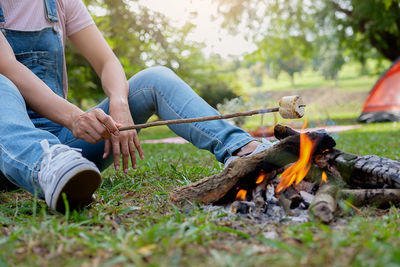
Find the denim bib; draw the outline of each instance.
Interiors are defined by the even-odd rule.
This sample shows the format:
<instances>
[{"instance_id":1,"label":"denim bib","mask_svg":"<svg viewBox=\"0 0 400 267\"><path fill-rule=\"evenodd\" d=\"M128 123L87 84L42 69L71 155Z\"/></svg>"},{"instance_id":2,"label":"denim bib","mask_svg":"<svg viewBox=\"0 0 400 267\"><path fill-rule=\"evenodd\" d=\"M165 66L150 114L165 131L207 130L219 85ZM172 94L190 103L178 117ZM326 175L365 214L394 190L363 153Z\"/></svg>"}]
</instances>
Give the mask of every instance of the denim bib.
<instances>
[{"instance_id":1,"label":"denim bib","mask_svg":"<svg viewBox=\"0 0 400 267\"><path fill-rule=\"evenodd\" d=\"M23 64L28 68L58 95L64 98L63 81L63 47L61 39L55 25L58 21L58 17L56 5L56 0L44 0L45 4L45 9L46 19L55 26L36 31L20 31L2 28L1 30L8 41L13 50L17 60ZM42 117L28 108L28 114L35 126L49 131L53 132L62 127ZM6 19L0 4L0 22L4 22Z\"/></svg>"}]
</instances>

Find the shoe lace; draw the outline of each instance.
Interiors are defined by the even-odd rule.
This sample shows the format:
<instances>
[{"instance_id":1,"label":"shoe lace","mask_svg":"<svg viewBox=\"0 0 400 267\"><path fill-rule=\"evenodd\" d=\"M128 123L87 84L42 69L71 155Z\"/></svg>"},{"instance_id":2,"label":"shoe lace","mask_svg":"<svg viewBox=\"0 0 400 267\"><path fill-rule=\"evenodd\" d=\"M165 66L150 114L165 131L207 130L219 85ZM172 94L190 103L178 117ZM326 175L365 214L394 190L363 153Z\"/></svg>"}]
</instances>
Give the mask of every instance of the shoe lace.
<instances>
[{"instance_id":1,"label":"shoe lace","mask_svg":"<svg viewBox=\"0 0 400 267\"><path fill-rule=\"evenodd\" d=\"M53 180L56 176L57 171L61 170L63 166L67 163L73 161L74 159L81 158L81 149L76 148L72 148L68 146L60 144L52 145L51 148L48 141L49 140L45 139L40 142L41 146L44 151L39 173L40 181L46 184Z\"/></svg>"}]
</instances>

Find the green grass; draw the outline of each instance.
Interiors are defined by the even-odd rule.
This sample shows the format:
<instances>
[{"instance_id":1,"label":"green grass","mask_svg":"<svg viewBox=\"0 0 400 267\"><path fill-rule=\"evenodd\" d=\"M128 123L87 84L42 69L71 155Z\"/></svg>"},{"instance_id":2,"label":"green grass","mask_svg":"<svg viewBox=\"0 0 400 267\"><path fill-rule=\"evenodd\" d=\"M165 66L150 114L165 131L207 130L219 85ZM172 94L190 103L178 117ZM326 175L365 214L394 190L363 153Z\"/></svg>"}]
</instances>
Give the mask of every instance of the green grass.
<instances>
[{"instance_id":1,"label":"green grass","mask_svg":"<svg viewBox=\"0 0 400 267\"><path fill-rule=\"evenodd\" d=\"M221 171L222 167L209 152L199 150L190 144L143 144L146 159L138 162L138 169L125 174L109 168L103 174L104 181L97 194L95 203L88 209L62 214L49 210L44 202L20 190L0 193L0 266L324 266L400 266L400 210L394 207L387 210L382 210L371 207L362 208L360 214L346 208L343 217L335 223L329 226L314 222L302 224L258 224L242 218L222 222L217 216L192 207L179 210L169 203L169 194L172 189L198 180ZM337 142L337 147L348 152L362 155L373 154L399 160L400 138L400 124L396 123L364 125L359 129L333 135ZM307 114L311 125L328 124L353 124L362 104L356 100L320 104L316 100L307 106ZM140 134L141 140L176 136L166 127L144 129ZM347 78L352 89L365 82L362 78ZM279 233L277 239L267 239L264 234L271 231ZM254 118L254 126L258 125L261 118ZM347 92L336 88L334 92ZM272 118L265 118L268 123L272 122ZM292 122L279 120L287 125ZM341 94L342 99L346 99L347 95ZM329 99L329 94L321 98Z\"/></svg>"},{"instance_id":2,"label":"green grass","mask_svg":"<svg viewBox=\"0 0 400 267\"><path fill-rule=\"evenodd\" d=\"M259 92L271 92L293 90L299 91L312 88L325 87L335 87L335 82L332 80L327 80L317 72L315 72L308 68L307 68L301 73L295 73L293 86L291 83L289 75L283 72L280 75L278 79L274 79L265 74L263 77L263 82L261 86L257 87L252 83L250 71L246 69L242 69L238 72L240 79L241 90L240 91L241 94L249 94ZM338 78L338 84L337 88L343 91L369 91L376 81L376 79L381 75L373 73L360 76L360 67L355 63L350 63L345 65L339 73ZM389 66L385 63L385 67Z\"/></svg>"},{"instance_id":3,"label":"green grass","mask_svg":"<svg viewBox=\"0 0 400 267\"><path fill-rule=\"evenodd\" d=\"M400 266L400 237L399 231L400 217L398 209L380 210L372 208L362 208L362 214L346 214L345 221L329 227L318 223L257 225L250 221L238 218L229 222L221 222L214 215L195 209L179 210L170 205L168 196L171 189L184 185L220 171L222 167L209 152L198 150L190 144L145 144L146 160L139 162L138 169L127 174L119 173L109 169L105 171L103 184L97 194L97 201L88 209L63 215L49 210L43 202L22 191L2 193L0 197L0 265L8 266L73 266L80 265L123 266L127 265L152 266L262 266L270 265L279 266L318 266L325 264L336 266ZM335 135L340 149L359 154L375 154L399 160L400 123L366 125L359 129ZM275 240L264 238L264 232L277 231L280 236ZM151 137L156 137L155 128L146 134ZM162 136L167 134L164 128Z\"/></svg>"}]
</instances>

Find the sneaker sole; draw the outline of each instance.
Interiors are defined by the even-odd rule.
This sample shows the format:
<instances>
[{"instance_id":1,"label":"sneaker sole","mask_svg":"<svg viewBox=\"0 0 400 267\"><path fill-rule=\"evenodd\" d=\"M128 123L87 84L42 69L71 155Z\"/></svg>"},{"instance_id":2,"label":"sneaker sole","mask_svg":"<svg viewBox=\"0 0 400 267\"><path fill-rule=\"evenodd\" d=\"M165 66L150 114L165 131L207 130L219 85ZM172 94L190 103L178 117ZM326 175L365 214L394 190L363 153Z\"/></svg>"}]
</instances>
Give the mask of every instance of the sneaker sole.
<instances>
[{"instance_id":1,"label":"sneaker sole","mask_svg":"<svg viewBox=\"0 0 400 267\"><path fill-rule=\"evenodd\" d=\"M56 187L51 196L51 201L49 204L50 207L60 212L65 213L65 207L64 200L62 196L64 192L69 205L69 209L71 210L83 207L88 205L93 202L93 194L99 187L101 183L101 174L90 165L83 163L85 164L79 164L75 166L65 173L59 181Z\"/></svg>"}]
</instances>

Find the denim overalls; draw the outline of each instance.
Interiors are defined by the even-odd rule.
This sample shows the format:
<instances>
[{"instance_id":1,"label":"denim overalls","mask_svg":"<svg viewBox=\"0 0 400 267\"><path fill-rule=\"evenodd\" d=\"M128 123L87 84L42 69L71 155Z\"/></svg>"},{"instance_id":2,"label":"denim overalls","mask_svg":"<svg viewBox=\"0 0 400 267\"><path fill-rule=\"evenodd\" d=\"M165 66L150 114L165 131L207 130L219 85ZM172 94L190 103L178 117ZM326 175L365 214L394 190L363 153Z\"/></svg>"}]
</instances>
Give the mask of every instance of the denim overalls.
<instances>
[{"instance_id":1,"label":"denim overalls","mask_svg":"<svg viewBox=\"0 0 400 267\"><path fill-rule=\"evenodd\" d=\"M106 159L102 158L104 150L104 141L94 144L87 143L83 140L75 138L69 129L52 122L30 110L18 90L12 82L0 74L0 169L3 175L14 184L27 190L32 193L37 192L39 196L43 197L37 178L43 151L40 145L40 140L47 139L51 145L62 143L72 147L81 148L84 156L96 164L102 171L113 162L112 156ZM129 80L129 94L128 98L131 114L136 124L146 122L149 117L156 113L164 120L215 115L219 114L202 99L182 80L169 69L164 67L152 67L138 73ZM32 71L50 87L57 94L63 98L63 48L61 39L56 29L58 19L56 0L44 0L46 8L46 17L54 26L38 31L17 31L5 29L1 29L13 49L17 59ZM233 126L222 120L197 123L170 125L172 130L199 148L209 150L215 155L217 160L223 162L236 150L254 139L241 129ZM109 113L109 101L106 99L96 107ZM1 9L0 4L0 21L6 20ZM0 180L0 186L6 184Z\"/></svg>"}]
</instances>

